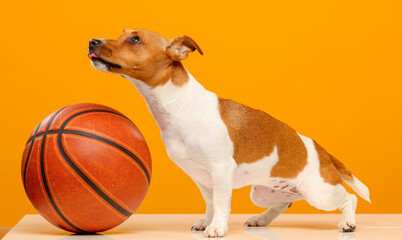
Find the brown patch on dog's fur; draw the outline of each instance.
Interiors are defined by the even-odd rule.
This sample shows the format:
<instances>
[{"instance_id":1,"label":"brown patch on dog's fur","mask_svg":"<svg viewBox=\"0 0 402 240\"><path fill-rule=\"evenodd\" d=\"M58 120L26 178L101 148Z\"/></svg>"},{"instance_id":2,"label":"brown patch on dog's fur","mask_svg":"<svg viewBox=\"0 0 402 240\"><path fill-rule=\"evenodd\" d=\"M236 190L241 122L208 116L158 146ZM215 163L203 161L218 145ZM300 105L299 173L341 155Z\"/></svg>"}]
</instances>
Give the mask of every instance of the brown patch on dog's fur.
<instances>
[{"instance_id":1,"label":"brown patch on dog's fur","mask_svg":"<svg viewBox=\"0 0 402 240\"><path fill-rule=\"evenodd\" d=\"M262 111L255 109L246 106L228 99L221 99L220 97L219 102L220 114L228 130L231 139L234 145L234 159L238 164L245 163L251 163L270 155L276 146L278 151L279 161L271 170L271 177L291 178L295 178L299 173L307 165L307 150L298 134L292 128Z\"/></svg>"},{"instance_id":2,"label":"brown patch on dog's fur","mask_svg":"<svg viewBox=\"0 0 402 240\"><path fill-rule=\"evenodd\" d=\"M152 87L155 87L159 85L163 85L170 80L171 80L174 85L178 86L182 86L186 83L187 83L189 78L188 74L183 66L181 62L173 61L175 62L172 62L165 74L158 79L156 79L153 81L148 81L147 84Z\"/></svg>"},{"instance_id":3,"label":"brown patch on dog's fur","mask_svg":"<svg viewBox=\"0 0 402 240\"><path fill-rule=\"evenodd\" d=\"M144 82L152 87L164 84L171 79L173 83L178 86L184 85L188 80L188 74L179 60L184 60L188 53L197 50L202 54L201 50L194 40L184 35L182 35L172 40L168 40L159 34L145 29L137 30L125 30L121 36L115 40L105 40L98 49L92 50L95 54L106 61L120 65L122 68L110 68L109 72L127 75L133 78ZM178 51L182 54L180 58L174 59L167 54L167 48L174 52ZM130 44L128 40L134 36L138 36L141 40L142 44Z\"/></svg>"},{"instance_id":4,"label":"brown patch on dog's fur","mask_svg":"<svg viewBox=\"0 0 402 240\"><path fill-rule=\"evenodd\" d=\"M341 162L337 159L331 155L330 155L332 162L339 173L343 179L350 181L354 180L353 179L353 176L350 170L346 168L346 166Z\"/></svg>"},{"instance_id":5,"label":"brown patch on dog's fur","mask_svg":"<svg viewBox=\"0 0 402 240\"><path fill-rule=\"evenodd\" d=\"M188 82L189 77L187 72L181 63L176 61L172 63L171 70L171 79L173 83L177 86L182 86L186 83Z\"/></svg>"},{"instance_id":6,"label":"brown patch on dog's fur","mask_svg":"<svg viewBox=\"0 0 402 240\"><path fill-rule=\"evenodd\" d=\"M325 180L323 181L332 185L341 184L342 184L342 180L340 175L332 160L332 156L324 149L318 144L314 141L315 147L318 154L320 165L320 173L321 177Z\"/></svg>"}]
</instances>

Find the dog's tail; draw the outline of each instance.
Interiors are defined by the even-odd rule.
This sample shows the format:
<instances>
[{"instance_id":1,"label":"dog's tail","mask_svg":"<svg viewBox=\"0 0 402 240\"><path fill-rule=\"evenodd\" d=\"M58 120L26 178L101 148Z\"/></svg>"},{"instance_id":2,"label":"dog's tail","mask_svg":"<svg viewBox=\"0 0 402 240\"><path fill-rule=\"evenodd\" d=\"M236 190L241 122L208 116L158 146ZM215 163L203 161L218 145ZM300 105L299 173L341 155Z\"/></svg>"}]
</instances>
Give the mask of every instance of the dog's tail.
<instances>
[{"instance_id":1,"label":"dog's tail","mask_svg":"<svg viewBox=\"0 0 402 240\"><path fill-rule=\"evenodd\" d=\"M332 161L337 170L344 181L359 195L364 199L369 202L371 203L369 194L369 190L367 186L366 186L352 174L350 170L346 168L346 166L341 162L337 159L331 155L330 156Z\"/></svg>"}]
</instances>

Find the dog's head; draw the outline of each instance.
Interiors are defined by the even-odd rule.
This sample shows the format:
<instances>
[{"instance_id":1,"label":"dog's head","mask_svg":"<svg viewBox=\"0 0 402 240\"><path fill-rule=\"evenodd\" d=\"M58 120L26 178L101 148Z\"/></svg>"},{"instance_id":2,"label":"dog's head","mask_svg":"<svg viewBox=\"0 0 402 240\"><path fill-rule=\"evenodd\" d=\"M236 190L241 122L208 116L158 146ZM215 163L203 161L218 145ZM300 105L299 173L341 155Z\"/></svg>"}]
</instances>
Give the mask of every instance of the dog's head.
<instances>
[{"instance_id":1,"label":"dog's head","mask_svg":"<svg viewBox=\"0 0 402 240\"><path fill-rule=\"evenodd\" d=\"M144 82L151 86L155 86L165 81L172 76L172 67L181 66L180 61L186 59L189 53L197 50L200 54L204 54L195 41L188 36L182 35L173 39L169 40L154 32L144 29L138 30L125 30L121 36L117 40L103 39L90 39L89 44L88 55L94 67L99 70L129 76L133 78Z\"/></svg>"}]
</instances>

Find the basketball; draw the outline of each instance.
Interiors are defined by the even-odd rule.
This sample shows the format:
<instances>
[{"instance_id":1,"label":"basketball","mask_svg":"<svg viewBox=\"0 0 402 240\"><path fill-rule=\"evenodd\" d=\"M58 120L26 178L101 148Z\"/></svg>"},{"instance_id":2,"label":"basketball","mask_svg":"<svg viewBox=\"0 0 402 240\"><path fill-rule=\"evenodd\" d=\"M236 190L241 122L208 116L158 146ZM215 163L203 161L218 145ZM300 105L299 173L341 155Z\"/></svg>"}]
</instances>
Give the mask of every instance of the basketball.
<instances>
[{"instance_id":1,"label":"basketball","mask_svg":"<svg viewBox=\"0 0 402 240\"><path fill-rule=\"evenodd\" d=\"M88 233L105 231L119 225L131 216L141 204L147 192L150 182L152 168L149 149L143 136L134 123L125 116L112 108L96 104L76 104L56 111L48 116L37 126L28 139L23 153L21 171L24 188L29 199L35 208L43 217L56 226L65 230L78 233Z\"/></svg>"}]
</instances>

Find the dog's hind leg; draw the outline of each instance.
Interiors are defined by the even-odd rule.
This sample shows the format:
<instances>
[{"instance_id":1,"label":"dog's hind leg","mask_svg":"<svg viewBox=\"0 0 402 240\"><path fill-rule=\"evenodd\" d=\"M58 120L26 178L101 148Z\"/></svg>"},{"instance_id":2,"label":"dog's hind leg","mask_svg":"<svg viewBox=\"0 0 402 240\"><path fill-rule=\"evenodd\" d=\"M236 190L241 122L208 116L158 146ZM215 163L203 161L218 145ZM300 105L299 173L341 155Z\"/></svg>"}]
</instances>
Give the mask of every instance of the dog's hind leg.
<instances>
[{"instance_id":1,"label":"dog's hind leg","mask_svg":"<svg viewBox=\"0 0 402 240\"><path fill-rule=\"evenodd\" d=\"M355 195L349 194L343 186L340 176L335 167L327 161L329 154L324 151L318 144L316 144L309 138L302 136L302 139L308 151L308 163L303 172L299 174L299 184L298 188L301 193L307 202L318 209L329 211L339 209L343 212L342 219L337 228L342 232L352 232L356 229L355 218L355 212L357 203L357 199ZM323 167L326 175L322 174ZM332 180L328 176L332 176Z\"/></svg>"},{"instance_id":2,"label":"dog's hind leg","mask_svg":"<svg viewBox=\"0 0 402 240\"><path fill-rule=\"evenodd\" d=\"M353 194L349 194L341 184L336 185L332 185L325 183L321 180L321 183L318 183L317 181L310 185L308 192L304 191L304 187L300 189L304 197L309 204L319 209L327 211L332 211L338 209L342 210L342 218L338 226L339 231L344 232L352 232L356 229L355 216L355 212L357 204L357 197Z\"/></svg>"},{"instance_id":3,"label":"dog's hind leg","mask_svg":"<svg viewBox=\"0 0 402 240\"><path fill-rule=\"evenodd\" d=\"M269 224L277 217L283 212L291 206L292 202L272 202L269 196L273 189L263 186L253 186L250 195L252 202L256 205L260 207L269 207L269 209L262 213L258 215L252 217L245 222L244 226L265 226Z\"/></svg>"},{"instance_id":4,"label":"dog's hind leg","mask_svg":"<svg viewBox=\"0 0 402 240\"><path fill-rule=\"evenodd\" d=\"M342 212L342 218L338 226L339 231L344 232L352 232L354 231L356 227L355 218L355 214L357 203L357 197L353 194L348 194L348 195L344 200L340 208L339 208Z\"/></svg>"}]
</instances>

